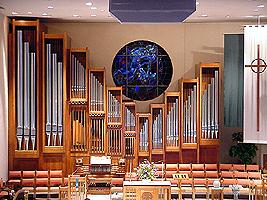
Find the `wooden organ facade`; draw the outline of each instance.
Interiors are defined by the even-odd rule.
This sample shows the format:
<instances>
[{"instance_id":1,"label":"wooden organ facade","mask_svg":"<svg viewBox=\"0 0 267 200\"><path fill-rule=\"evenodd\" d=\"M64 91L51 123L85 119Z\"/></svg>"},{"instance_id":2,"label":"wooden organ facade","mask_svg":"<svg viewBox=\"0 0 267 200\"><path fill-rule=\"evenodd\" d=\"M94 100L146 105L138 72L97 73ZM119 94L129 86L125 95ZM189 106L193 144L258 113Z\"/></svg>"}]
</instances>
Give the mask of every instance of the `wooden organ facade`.
<instances>
[{"instance_id":1,"label":"wooden organ facade","mask_svg":"<svg viewBox=\"0 0 267 200\"><path fill-rule=\"evenodd\" d=\"M75 170L76 159L83 158L83 162L89 164L91 156L110 156L113 165L118 165L120 159L124 159L126 164L126 170L132 169L145 159L156 162L173 163L213 163L219 161L220 139L220 114L221 68L219 63L200 64L196 69L196 79L180 79L179 84L179 91L171 92L165 92L164 103L150 104L150 113L141 113L136 110L136 101L123 100L122 87L107 87L105 69L98 67L89 67L89 48L71 48L69 38L66 33L60 34L49 34L44 26L38 21L30 21L12 20L12 31L9 36L9 170L30 170L34 169L45 170L62 169L66 175Z\"/></svg>"}]
</instances>

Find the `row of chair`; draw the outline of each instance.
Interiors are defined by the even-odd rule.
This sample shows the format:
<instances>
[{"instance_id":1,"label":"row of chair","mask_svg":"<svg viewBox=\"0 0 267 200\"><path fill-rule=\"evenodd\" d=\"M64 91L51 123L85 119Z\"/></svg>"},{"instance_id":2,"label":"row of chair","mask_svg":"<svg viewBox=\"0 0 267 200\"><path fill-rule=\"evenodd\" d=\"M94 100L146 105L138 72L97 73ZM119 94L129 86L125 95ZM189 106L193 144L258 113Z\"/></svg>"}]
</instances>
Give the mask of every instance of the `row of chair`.
<instances>
[{"instance_id":1,"label":"row of chair","mask_svg":"<svg viewBox=\"0 0 267 200\"><path fill-rule=\"evenodd\" d=\"M245 171L249 172L256 171L260 171L260 169L259 165L254 165L236 164L168 164L164 165L160 164L155 164L155 166L160 170L161 170L163 165L164 170L168 171L168 169L174 169L177 171Z\"/></svg>"},{"instance_id":2,"label":"row of chair","mask_svg":"<svg viewBox=\"0 0 267 200\"><path fill-rule=\"evenodd\" d=\"M9 179L7 183L12 186L17 185L32 193L38 194L39 193L58 193L59 191L59 186L63 186L68 184L68 178L63 177L63 175L62 170L53 170L41 171L35 170L37 171L9 171Z\"/></svg>"}]
</instances>

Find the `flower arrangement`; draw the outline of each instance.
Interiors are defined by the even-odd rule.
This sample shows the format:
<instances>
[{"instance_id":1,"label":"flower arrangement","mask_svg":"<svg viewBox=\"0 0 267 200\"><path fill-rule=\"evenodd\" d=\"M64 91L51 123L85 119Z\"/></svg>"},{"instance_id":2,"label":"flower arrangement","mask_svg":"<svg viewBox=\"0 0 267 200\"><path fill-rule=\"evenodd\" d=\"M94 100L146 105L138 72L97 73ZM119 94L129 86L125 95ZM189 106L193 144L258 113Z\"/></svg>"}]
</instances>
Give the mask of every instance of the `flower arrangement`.
<instances>
[{"instance_id":1,"label":"flower arrangement","mask_svg":"<svg viewBox=\"0 0 267 200\"><path fill-rule=\"evenodd\" d=\"M137 168L137 175L140 180L153 180L155 177L155 173L156 175L157 170L153 162L151 164L148 160L144 160Z\"/></svg>"}]
</instances>

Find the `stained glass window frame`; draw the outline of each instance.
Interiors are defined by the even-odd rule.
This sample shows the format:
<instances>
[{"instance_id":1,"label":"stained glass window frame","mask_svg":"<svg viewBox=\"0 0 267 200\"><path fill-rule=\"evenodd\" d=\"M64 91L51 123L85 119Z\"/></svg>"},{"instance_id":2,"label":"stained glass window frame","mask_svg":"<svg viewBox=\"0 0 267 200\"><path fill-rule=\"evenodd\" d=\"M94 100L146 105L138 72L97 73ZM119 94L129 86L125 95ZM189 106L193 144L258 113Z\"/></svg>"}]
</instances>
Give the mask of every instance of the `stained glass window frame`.
<instances>
[{"instance_id":1,"label":"stained glass window frame","mask_svg":"<svg viewBox=\"0 0 267 200\"><path fill-rule=\"evenodd\" d=\"M123 94L131 99L143 101L150 100L156 98L162 94L169 86L171 82L173 73L173 69L171 60L166 50L159 45L154 42L146 40L137 40L129 43L122 47L118 52L114 58L112 66L112 74L114 83L118 86L123 86ZM149 83L141 84L141 80L133 79L139 84L133 84L132 80L129 84L130 77L129 79L130 70L129 65L134 62L129 63L129 59L148 59L150 63L149 57L156 57L154 61L148 65L143 65L147 68L145 70L141 67L137 67L133 68L134 70L139 69L143 69L143 73L137 73L140 78L140 75L149 77L148 79L141 79L145 82L153 80L157 84L147 84ZM133 90L134 88L137 94L140 88L146 89L147 93L143 98L134 94ZM118 81L117 75L118 69L122 69L126 72L122 80L124 81ZM118 67L118 61L121 61L123 58L125 62L125 67ZM161 71L165 71L165 78L161 78L159 71L161 67ZM154 51L153 47L157 49L155 55L149 51ZM148 75L152 75L152 71L156 78L150 78ZM156 65L156 70L150 66ZM135 54L133 54L132 50L136 50ZM150 74L144 72L149 72L151 70ZM136 76L136 72L132 75ZM140 52L137 51L139 47ZM164 62L168 64L163 65Z\"/></svg>"}]
</instances>

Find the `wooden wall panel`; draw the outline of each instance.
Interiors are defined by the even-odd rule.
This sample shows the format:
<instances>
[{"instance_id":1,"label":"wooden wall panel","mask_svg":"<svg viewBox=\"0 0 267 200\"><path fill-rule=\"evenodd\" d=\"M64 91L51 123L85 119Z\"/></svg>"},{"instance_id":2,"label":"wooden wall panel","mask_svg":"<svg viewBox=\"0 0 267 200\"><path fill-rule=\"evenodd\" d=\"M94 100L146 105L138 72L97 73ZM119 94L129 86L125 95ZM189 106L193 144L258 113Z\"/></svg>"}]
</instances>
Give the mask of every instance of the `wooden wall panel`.
<instances>
[{"instance_id":1,"label":"wooden wall panel","mask_svg":"<svg viewBox=\"0 0 267 200\"><path fill-rule=\"evenodd\" d=\"M208 147L200 148L200 163L217 163L219 160L218 155L219 157L218 152L219 152L218 147L214 146L214 147L212 146L210 147Z\"/></svg>"},{"instance_id":2,"label":"wooden wall panel","mask_svg":"<svg viewBox=\"0 0 267 200\"><path fill-rule=\"evenodd\" d=\"M165 157L166 163L170 164L174 164L179 163L179 152L167 152Z\"/></svg>"},{"instance_id":3,"label":"wooden wall panel","mask_svg":"<svg viewBox=\"0 0 267 200\"><path fill-rule=\"evenodd\" d=\"M13 170L34 170L38 169L38 159L14 159L14 166Z\"/></svg>"},{"instance_id":4,"label":"wooden wall panel","mask_svg":"<svg viewBox=\"0 0 267 200\"><path fill-rule=\"evenodd\" d=\"M197 163L197 150L185 149L186 150L182 150L182 163Z\"/></svg>"}]
</instances>

